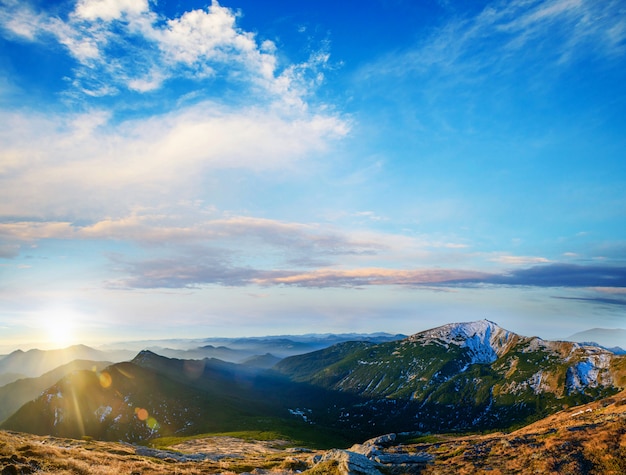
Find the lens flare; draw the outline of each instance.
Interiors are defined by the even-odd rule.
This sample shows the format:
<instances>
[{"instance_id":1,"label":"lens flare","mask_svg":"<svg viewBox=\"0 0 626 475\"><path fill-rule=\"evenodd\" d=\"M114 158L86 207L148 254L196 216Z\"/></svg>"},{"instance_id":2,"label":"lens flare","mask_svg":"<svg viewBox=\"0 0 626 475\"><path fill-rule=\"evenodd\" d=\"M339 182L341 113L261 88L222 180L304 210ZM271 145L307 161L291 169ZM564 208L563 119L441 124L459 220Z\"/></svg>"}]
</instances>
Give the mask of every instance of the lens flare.
<instances>
[{"instance_id":1,"label":"lens flare","mask_svg":"<svg viewBox=\"0 0 626 475\"><path fill-rule=\"evenodd\" d=\"M108 372L104 371L98 375L100 384L105 389L111 386L112 382L112 378L110 374Z\"/></svg>"},{"instance_id":2,"label":"lens flare","mask_svg":"<svg viewBox=\"0 0 626 475\"><path fill-rule=\"evenodd\" d=\"M147 427L154 431L158 430L160 427L159 423L158 423L154 417L149 417L146 422Z\"/></svg>"},{"instance_id":3,"label":"lens flare","mask_svg":"<svg viewBox=\"0 0 626 475\"><path fill-rule=\"evenodd\" d=\"M141 421L145 421L148 419L149 415L148 411L146 409L137 407L135 410L136 417Z\"/></svg>"}]
</instances>

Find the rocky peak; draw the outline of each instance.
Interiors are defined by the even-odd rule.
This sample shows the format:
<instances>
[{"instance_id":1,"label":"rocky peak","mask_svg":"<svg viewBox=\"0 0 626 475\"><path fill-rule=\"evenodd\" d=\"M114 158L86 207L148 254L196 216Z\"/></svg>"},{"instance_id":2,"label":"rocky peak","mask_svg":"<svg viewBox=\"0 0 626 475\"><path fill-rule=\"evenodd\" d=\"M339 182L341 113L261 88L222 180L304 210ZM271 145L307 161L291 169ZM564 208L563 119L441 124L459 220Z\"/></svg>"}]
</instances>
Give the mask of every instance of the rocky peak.
<instances>
[{"instance_id":1,"label":"rocky peak","mask_svg":"<svg viewBox=\"0 0 626 475\"><path fill-rule=\"evenodd\" d=\"M151 367L161 361L167 359L149 350L141 350L135 357L131 362L132 363L138 366L145 367Z\"/></svg>"},{"instance_id":2,"label":"rocky peak","mask_svg":"<svg viewBox=\"0 0 626 475\"><path fill-rule=\"evenodd\" d=\"M431 342L446 346L452 344L469 349L472 354L474 363L491 363L507 352L513 343L518 340L519 336L502 328L493 322L485 319L479 321L448 324L408 337L412 340L427 344Z\"/></svg>"}]
</instances>

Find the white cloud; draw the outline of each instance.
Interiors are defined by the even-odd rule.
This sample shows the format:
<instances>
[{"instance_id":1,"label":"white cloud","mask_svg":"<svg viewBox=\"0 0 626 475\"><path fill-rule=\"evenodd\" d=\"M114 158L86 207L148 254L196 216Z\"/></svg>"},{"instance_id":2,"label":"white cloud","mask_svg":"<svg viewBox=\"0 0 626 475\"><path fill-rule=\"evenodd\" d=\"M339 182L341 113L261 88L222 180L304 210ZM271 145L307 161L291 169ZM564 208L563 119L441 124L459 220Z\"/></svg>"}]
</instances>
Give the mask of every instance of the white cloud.
<instances>
[{"instance_id":1,"label":"white cloud","mask_svg":"<svg viewBox=\"0 0 626 475\"><path fill-rule=\"evenodd\" d=\"M207 11L197 10L187 12L179 18L167 21L167 28L162 31L161 46L167 53L169 61L185 63L191 65L203 59L225 60L232 55L238 56L257 53L257 46L253 34L237 31L235 24L235 16L227 9L214 4Z\"/></svg>"},{"instance_id":2,"label":"white cloud","mask_svg":"<svg viewBox=\"0 0 626 475\"><path fill-rule=\"evenodd\" d=\"M99 19L107 21L117 20L124 15L138 15L149 11L148 0L78 0L75 10L75 15L83 19L94 21Z\"/></svg>"},{"instance_id":3,"label":"white cloud","mask_svg":"<svg viewBox=\"0 0 626 475\"><path fill-rule=\"evenodd\" d=\"M17 1L4 0L4 8L0 8L0 25L10 34L32 41L35 39L43 23L39 15L35 14L31 9L23 5L20 7Z\"/></svg>"},{"instance_id":4,"label":"white cloud","mask_svg":"<svg viewBox=\"0 0 626 475\"><path fill-rule=\"evenodd\" d=\"M26 40L48 42L51 37L64 47L80 63L74 70L72 83L77 91L90 96L114 95L124 90L147 92L160 88L170 78L183 77L201 80L216 76L226 78L233 88L256 94L257 100L264 100L269 95L273 101L281 100L289 106L305 107L303 97L309 94L310 88L323 78L321 71L329 60L326 52L315 52L306 62L284 65L281 71L275 44L268 39L258 43L255 34L243 30L237 26L237 13L215 1L205 9L187 11L177 18L163 18L150 9L151 5L147 0L79 0L73 12L65 19L42 12L35 12L26 4L10 0L0 7L0 26L6 33L19 36Z\"/></svg>"},{"instance_id":5,"label":"white cloud","mask_svg":"<svg viewBox=\"0 0 626 475\"><path fill-rule=\"evenodd\" d=\"M207 102L149 119L126 122L118 126L106 125L107 113L99 111L87 114L51 117L13 113L2 113L2 121L7 125L0 133L3 144L0 181L3 198L0 203L0 215L19 216L90 215L95 210L106 214L123 215L129 210L126 201L138 204L148 201L159 204L174 199L195 199L202 195L201 177L217 169L237 168L251 170L288 169L307 156L325 149L329 142L346 134L347 126L340 118L313 114L284 115L264 109L237 110Z\"/></svg>"}]
</instances>

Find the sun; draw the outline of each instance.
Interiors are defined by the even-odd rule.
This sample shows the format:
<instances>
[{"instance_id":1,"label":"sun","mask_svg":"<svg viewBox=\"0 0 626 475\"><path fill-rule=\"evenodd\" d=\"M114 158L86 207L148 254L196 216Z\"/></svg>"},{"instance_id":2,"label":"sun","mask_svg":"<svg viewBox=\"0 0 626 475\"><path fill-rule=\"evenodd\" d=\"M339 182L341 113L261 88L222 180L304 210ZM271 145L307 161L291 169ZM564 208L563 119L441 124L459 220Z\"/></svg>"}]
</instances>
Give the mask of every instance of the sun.
<instances>
[{"instance_id":1,"label":"sun","mask_svg":"<svg viewBox=\"0 0 626 475\"><path fill-rule=\"evenodd\" d=\"M44 336L49 346L57 348L64 348L70 346L76 342L76 316L72 311L56 309L48 312L44 315L42 324Z\"/></svg>"}]
</instances>

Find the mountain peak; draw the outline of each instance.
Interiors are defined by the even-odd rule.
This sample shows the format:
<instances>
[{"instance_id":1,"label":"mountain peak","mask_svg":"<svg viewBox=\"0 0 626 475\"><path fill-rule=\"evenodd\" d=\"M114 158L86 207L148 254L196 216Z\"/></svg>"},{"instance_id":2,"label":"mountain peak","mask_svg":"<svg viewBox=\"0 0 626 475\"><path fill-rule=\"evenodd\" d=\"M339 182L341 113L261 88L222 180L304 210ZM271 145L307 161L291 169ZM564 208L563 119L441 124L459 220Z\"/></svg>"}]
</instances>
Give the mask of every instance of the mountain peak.
<instances>
[{"instance_id":1,"label":"mountain peak","mask_svg":"<svg viewBox=\"0 0 626 475\"><path fill-rule=\"evenodd\" d=\"M131 362L132 363L137 365L146 367L155 362L167 359L149 350L144 349L135 356Z\"/></svg>"},{"instance_id":2,"label":"mountain peak","mask_svg":"<svg viewBox=\"0 0 626 475\"><path fill-rule=\"evenodd\" d=\"M447 324L409 337L412 341L420 341L424 343L433 343L445 346L452 344L467 348L471 351L474 363L491 363L504 354L518 337L517 335L504 329L495 323L486 319L476 321Z\"/></svg>"}]
</instances>

